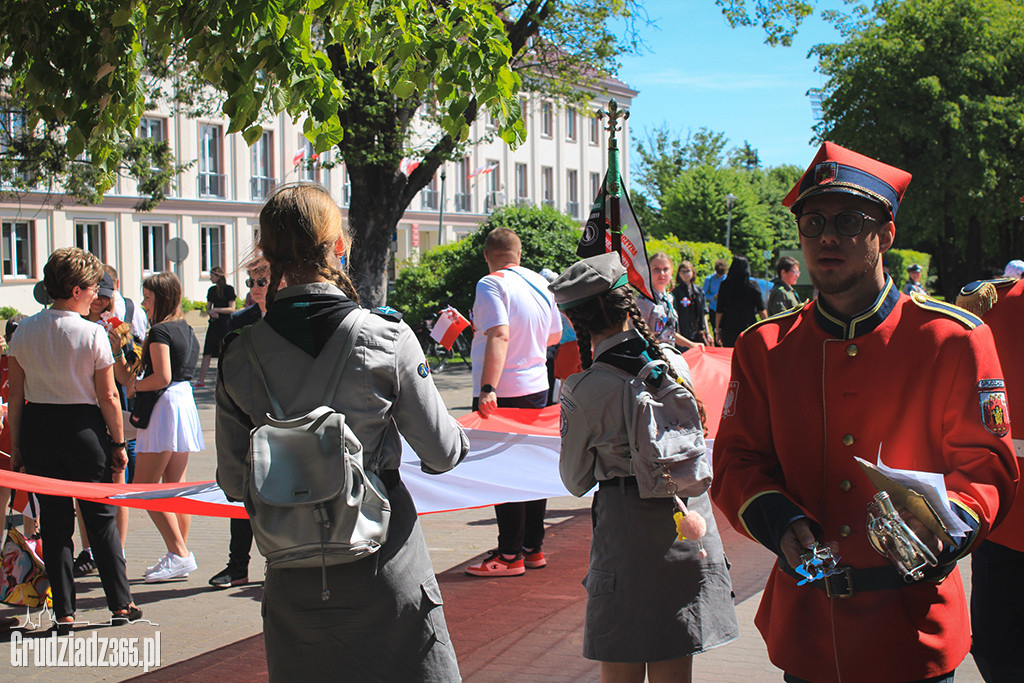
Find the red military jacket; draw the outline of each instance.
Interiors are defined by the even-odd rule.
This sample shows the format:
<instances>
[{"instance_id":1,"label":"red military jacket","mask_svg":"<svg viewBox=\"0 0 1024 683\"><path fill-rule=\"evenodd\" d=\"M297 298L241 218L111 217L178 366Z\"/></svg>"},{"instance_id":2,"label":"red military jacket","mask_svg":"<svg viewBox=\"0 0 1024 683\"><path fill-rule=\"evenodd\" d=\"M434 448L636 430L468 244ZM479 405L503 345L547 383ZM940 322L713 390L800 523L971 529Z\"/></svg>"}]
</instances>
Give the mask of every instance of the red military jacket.
<instances>
[{"instance_id":1,"label":"red military jacket","mask_svg":"<svg viewBox=\"0 0 1024 683\"><path fill-rule=\"evenodd\" d=\"M856 591L851 597L829 597L820 581L801 586L776 563L769 577L755 621L765 640L772 663L791 674L812 681L909 681L954 671L970 649L970 628L962 581L953 563L981 540L1010 507L1019 473L1008 436L990 432L982 404L1001 384L1002 375L989 329L970 313L921 295L901 295L889 279L872 308L848 321L831 311L820 299L757 324L743 333L734 350L731 381L714 447L712 497L736 528L779 554L778 539L793 520L806 515L821 541L837 543L840 565L886 573L889 562L868 544L865 511L876 490L854 460L854 455L875 463L880 444L883 462L891 467L943 473L953 509L975 530L959 546L943 554L944 570L923 581L889 589Z\"/></svg>"},{"instance_id":2,"label":"red military jacket","mask_svg":"<svg viewBox=\"0 0 1024 683\"><path fill-rule=\"evenodd\" d=\"M1011 428L1014 446L1018 457L1024 457L1024 384L1024 280L1007 280L994 281L999 297L998 303L984 315L984 322L991 328L1004 374L1011 415L1015 412L1019 416L1015 430ZM1024 553L1024 498L1018 490L1018 496L1008 515L989 536L988 540Z\"/></svg>"}]
</instances>

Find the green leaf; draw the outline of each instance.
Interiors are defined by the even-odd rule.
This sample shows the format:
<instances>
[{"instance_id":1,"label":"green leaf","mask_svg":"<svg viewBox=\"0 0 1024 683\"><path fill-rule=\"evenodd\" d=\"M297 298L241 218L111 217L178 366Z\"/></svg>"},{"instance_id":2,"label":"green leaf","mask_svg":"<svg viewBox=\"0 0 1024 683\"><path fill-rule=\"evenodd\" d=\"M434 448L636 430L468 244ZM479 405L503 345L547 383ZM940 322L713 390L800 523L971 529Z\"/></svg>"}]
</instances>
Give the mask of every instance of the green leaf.
<instances>
[{"instance_id":1,"label":"green leaf","mask_svg":"<svg viewBox=\"0 0 1024 683\"><path fill-rule=\"evenodd\" d=\"M416 84L407 80L396 82L392 89L396 96L402 99L406 99L416 92Z\"/></svg>"}]
</instances>

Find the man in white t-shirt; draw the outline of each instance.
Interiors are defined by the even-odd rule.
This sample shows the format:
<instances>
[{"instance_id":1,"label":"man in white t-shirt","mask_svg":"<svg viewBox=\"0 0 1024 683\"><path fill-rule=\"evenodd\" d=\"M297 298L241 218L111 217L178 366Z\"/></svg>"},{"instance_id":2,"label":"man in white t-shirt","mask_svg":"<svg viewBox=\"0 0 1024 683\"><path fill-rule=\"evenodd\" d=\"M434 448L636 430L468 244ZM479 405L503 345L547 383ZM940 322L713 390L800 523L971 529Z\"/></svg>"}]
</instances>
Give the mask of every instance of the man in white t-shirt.
<instances>
[{"instance_id":1,"label":"man in white t-shirt","mask_svg":"<svg viewBox=\"0 0 1024 683\"><path fill-rule=\"evenodd\" d=\"M506 228L496 228L485 238L484 257L491 272L477 283L473 312L474 333L472 351L474 395L473 408L487 418L497 407L540 408L545 407L549 388L546 365L547 347L558 342L561 336L561 319L552 297L547 290L547 281L539 274L520 266L521 242L515 232ZM466 573L476 576L520 576L529 568L539 568L547 565L541 549L544 533L543 522L546 500L495 505L499 532L497 549L479 563L467 567Z\"/></svg>"},{"instance_id":2,"label":"man in white t-shirt","mask_svg":"<svg viewBox=\"0 0 1024 683\"><path fill-rule=\"evenodd\" d=\"M149 321L146 313L137 302L132 301L131 319L127 320L128 315L127 308L127 301L120 292L120 284L118 272L113 266L105 264L103 268L113 281L114 292L112 297L114 302L113 314L120 320L131 324L134 336L140 340L145 340L149 327Z\"/></svg>"}]
</instances>

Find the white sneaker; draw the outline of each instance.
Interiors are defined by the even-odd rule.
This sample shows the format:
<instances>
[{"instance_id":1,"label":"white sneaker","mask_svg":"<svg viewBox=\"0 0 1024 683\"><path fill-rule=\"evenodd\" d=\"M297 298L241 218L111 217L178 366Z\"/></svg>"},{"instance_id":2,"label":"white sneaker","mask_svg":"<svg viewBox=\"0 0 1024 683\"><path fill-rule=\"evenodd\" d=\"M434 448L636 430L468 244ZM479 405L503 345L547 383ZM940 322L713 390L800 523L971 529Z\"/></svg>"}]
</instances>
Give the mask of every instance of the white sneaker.
<instances>
[{"instance_id":1,"label":"white sneaker","mask_svg":"<svg viewBox=\"0 0 1024 683\"><path fill-rule=\"evenodd\" d=\"M145 576L145 582L150 583L159 582L177 578L183 578L188 576L190 572L195 571L198 567L193 552L186 557L178 556L170 552L165 559L164 567L157 568Z\"/></svg>"},{"instance_id":2,"label":"white sneaker","mask_svg":"<svg viewBox=\"0 0 1024 683\"><path fill-rule=\"evenodd\" d=\"M158 570L164 568L172 554L171 552L167 552L163 557L161 557L155 565L148 567L144 573L144 576L147 576L153 572Z\"/></svg>"}]
</instances>

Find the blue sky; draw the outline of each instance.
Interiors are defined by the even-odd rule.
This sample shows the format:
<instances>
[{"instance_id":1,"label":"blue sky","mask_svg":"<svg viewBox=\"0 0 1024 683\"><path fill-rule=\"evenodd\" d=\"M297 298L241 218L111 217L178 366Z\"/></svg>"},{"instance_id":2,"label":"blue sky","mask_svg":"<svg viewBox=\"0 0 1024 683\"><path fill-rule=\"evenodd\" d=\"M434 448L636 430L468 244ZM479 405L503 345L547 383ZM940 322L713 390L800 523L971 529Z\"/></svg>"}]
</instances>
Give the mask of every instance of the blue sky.
<instances>
[{"instance_id":1,"label":"blue sky","mask_svg":"<svg viewBox=\"0 0 1024 683\"><path fill-rule=\"evenodd\" d=\"M647 0L643 1L653 25L640 29L649 49L639 56L624 56L618 78L641 92L631 105L630 122L634 138L643 139L645 132L663 124L679 138L702 127L725 134L729 141L727 149L747 141L758 151L764 167L789 163L806 167L818 146L809 144L815 123L807 90L824 86L825 78L815 71L817 60L806 56L814 44L839 41L838 32L814 16L803 23L791 47L770 47L764 44L764 31L757 27L731 29L713 0Z\"/></svg>"}]
</instances>

